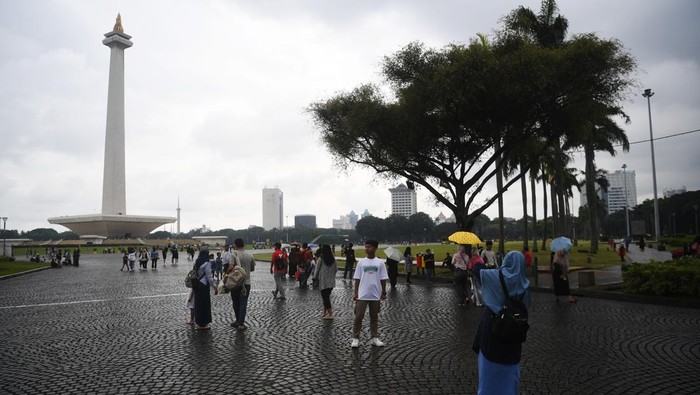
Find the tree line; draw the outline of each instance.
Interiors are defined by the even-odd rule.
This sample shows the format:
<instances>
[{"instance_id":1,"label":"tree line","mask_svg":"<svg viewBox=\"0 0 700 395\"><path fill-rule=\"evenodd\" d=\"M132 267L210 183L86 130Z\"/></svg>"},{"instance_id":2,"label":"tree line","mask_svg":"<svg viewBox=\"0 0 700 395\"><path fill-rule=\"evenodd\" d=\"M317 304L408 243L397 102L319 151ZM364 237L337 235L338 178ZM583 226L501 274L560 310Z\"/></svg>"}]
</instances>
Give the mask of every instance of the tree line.
<instances>
[{"instance_id":1,"label":"tree line","mask_svg":"<svg viewBox=\"0 0 700 395\"><path fill-rule=\"evenodd\" d=\"M596 174L595 155L600 151L615 154L614 146L620 144L625 151L630 145L618 122L630 121L621 106L635 84L636 61L617 39L603 39L593 32L568 36L568 20L559 14L555 0L544 0L539 14L521 6L506 15L492 37L479 35L465 44L450 44L440 49L428 48L420 42L411 43L383 60L380 71L385 81L383 85L367 84L308 106L326 148L342 166L355 164L372 169L380 176L411 181L423 187L454 214L458 230L473 230L478 217L494 203L498 204L499 239L506 238L502 194L510 188L520 186L525 216L534 220L522 222L526 247L532 238L533 249L538 249L536 199L541 197L544 201L544 225L552 224L543 234L572 235L570 199L577 184L578 170L571 167L573 150L585 151L585 191L593 213L589 216L592 252L597 252L599 228L595 191ZM495 184L496 192L490 195L484 193L485 186ZM532 198L531 212L527 200L528 180ZM535 185L539 183L543 189L540 196Z\"/></svg>"}]
</instances>

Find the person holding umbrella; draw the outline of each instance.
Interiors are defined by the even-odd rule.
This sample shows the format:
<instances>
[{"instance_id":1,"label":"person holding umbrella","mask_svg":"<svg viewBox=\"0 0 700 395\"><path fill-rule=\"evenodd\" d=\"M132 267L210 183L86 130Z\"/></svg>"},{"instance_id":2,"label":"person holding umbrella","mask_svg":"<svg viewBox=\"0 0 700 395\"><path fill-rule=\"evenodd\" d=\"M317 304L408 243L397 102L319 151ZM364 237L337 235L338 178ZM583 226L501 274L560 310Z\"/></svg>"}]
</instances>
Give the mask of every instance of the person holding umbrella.
<instances>
[{"instance_id":1,"label":"person holding umbrella","mask_svg":"<svg viewBox=\"0 0 700 395\"><path fill-rule=\"evenodd\" d=\"M576 300L571 293L569 285L568 276L569 267L568 252L572 245L571 241L565 237L560 237L553 240L551 246L552 254L551 252L550 259L551 271L553 278L553 285L555 296L555 303L558 303L560 296L566 296L569 303L576 303Z\"/></svg>"},{"instance_id":2,"label":"person holding umbrella","mask_svg":"<svg viewBox=\"0 0 700 395\"><path fill-rule=\"evenodd\" d=\"M395 289L397 283L398 273L398 264L401 259L401 255L400 251L393 247L389 247L384 250L387 257L385 264L387 268L388 275L390 283L392 289Z\"/></svg>"}]
</instances>

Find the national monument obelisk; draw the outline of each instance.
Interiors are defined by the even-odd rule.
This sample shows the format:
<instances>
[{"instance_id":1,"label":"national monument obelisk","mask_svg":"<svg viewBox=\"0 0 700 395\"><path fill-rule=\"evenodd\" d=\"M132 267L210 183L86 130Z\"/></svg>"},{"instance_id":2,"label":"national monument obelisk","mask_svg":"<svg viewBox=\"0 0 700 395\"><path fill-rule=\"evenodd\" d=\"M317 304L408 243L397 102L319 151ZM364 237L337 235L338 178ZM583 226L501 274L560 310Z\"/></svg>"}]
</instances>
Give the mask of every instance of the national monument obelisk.
<instances>
[{"instance_id":1,"label":"national monument obelisk","mask_svg":"<svg viewBox=\"0 0 700 395\"><path fill-rule=\"evenodd\" d=\"M106 33L102 43L110 49L110 59L106 127L103 185L102 208L102 214L126 215L125 154L125 106L124 83L124 51L133 45L130 36L124 33L119 13L113 31Z\"/></svg>"},{"instance_id":2,"label":"national monument obelisk","mask_svg":"<svg viewBox=\"0 0 700 395\"><path fill-rule=\"evenodd\" d=\"M101 43L110 48L110 61L105 142L102 207L101 214L68 216L49 218L49 223L63 225L85 238L104 237L123 237L144 236L163 224L175 222L175 217L135 216L126 214L125 140L124 50L133 45L130 35L125 34L121 21L121 17L118 13L113 30L104 34L105 38Z\"/></svg>"}]
</instances>

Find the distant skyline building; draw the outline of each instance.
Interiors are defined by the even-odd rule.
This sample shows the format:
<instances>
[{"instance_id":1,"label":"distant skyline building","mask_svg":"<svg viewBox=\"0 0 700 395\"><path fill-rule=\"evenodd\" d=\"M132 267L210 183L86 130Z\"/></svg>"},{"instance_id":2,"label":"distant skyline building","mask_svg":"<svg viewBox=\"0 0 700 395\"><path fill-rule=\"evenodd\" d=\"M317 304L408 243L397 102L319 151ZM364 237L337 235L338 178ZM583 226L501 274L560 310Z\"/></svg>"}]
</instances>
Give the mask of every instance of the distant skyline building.
<instances>
[{"instance_id":1,"label":"distant skyline building","mask_svg":"<svg viewBox=\"0 0 700 395\"><path fill-rule=\"evenodd\" d=\"M357 214L353 211L355 210L351 210L351 211L348 215L348 219L350 223L353 228L355 227L357 223L359 218Z\"/></svg>"},{"instance_id":2,"label":"distant skyline building","mask_svg":"<svg viewBox=\"0 0 700 395\"><path fill-rule=\"evenodd\" d=\"M348 230L350 229L354 229L354 226L351 224L349 215L342 215L337 219L333 219L332 222L332 228L337 229L344 229Z\"/></svg>"},{"instance_id":3,"label":"distant skyline building","mask_svg":"<svg viewBox=\"0 0 700 395\"><path fill-rule=\"evenodd\" d=\"M625 205L625 181L627 188L627 206L631 209L637 205L636 175L634 170L630 171L624 171L618 170L614 172L606 172L606 177L608 181L609 185L607 192L602 190L600 186L596 184L595 187L596 193L605 207L608 214L624 209ZM588 205L587 196L584 188L580 195L581 207Z\"/></svg>"},{"instance_id":4,"label":"distant skyline building","mask_svg":"<svg viewBox=\"0 0 700 395\"><path fill-rule=\"evenodd\" d=\"M609 184L607 196L607 210L609 214L624 209L626 204L630 208L636 207L637 203L636 175L634 170L622 172L624 171L618 170L612 173L608 173L607 177ZM627 189L627 202L625 205L625 185Z\"/></svg>"},{"instance_id":5,"label":"distant skyline building","mask_svg":"<svg viewBox=\"0 0 700 395\"><path fill-rule=\"evenodd\" d=\"M361 214L361 218L363 218L371 216L370 211L369 213L368 209L365 209L363 213Z\"/></svg>"},{"instance_id":6,"label":"distant skyline building","mask_svg":"<svg viewBox=\"0 0 700 395\"><path fill-rule=\"evenodd\" d=\"M391 213L401 215L405 217L409 217L412 215L417 213L416 193L415 189L409 189L406 185L402 183L393 188L388 189L391 193Z\"/></svg>"},{"instance_id":7,"label":"distant skyline building","mask_svg":"<svg viewBox=\"0 0 700 395\"><path fill-rule=\"evenodd\" d=\"M283 229L283 221L284 217L283 208L283 193L279 188L275 187L276 188L263 188L262 192L263 210L263 228L266 230L270 230L275 228L279 229Z\"/></svg>"},{"instance_id":8,"label":"distant skyline building","mask_svg":"<svg viewBox=\"0 0 700 395\"><path fill-rule=\"evenodd\" d=\"M302 228L315 229L317 228L316 217L315 215L307 214L300 215L296 215L294 218L294 228Z\"/></svg>"}]
</instances>

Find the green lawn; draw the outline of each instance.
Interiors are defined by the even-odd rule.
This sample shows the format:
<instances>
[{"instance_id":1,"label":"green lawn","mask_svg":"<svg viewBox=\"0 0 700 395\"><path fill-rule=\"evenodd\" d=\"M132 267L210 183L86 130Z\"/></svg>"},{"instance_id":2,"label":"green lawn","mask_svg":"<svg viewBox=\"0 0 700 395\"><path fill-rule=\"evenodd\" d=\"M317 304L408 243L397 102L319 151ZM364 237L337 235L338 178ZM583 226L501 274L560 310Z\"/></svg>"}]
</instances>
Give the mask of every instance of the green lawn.
<instances>
[{"instance_id":1,"label":"green lawn","mask_svg":"<svg viewBox=\"0 0 700 395\"><path fill-rule=\"evenodd\" d=\"M600 269L605 267L619 265L620 260L617 254L609 248L608 243L599 243L599 253L595 254L589 254L590 241L579 241L578 246L574 246L570 252L570 266L582 267L590 269ZM412 254L424 253L426 249L430 249L435 254L436 262L436 270L438 275L442 274L443 270L447 274L449 270L440 268L442 261L448 252L452 255L457 250L457 246L453 244L439 244L434 244L411 245ZM550 251L548 249L544 251L532 252L540 266L549 266ZM512 242L507 242L505 248L506 252L514 250L520 250L522 247L522 241L516 241ZM355 252L357 259L365 257L365 253L363 248L356 248ZM271 254L255 254L256 259L269 261ZM380 258L386 258L383 245L379 250L377 254ZM406 247L405 245L394 245L402 254ZM499 245L495 241L493 249L497 251ZM336 250L336 256L340 256L339 247ZM541 240L539 244L541 248Z\"/></svg>"},{"instance_id":2,"label":"green lawn","mask_svg":"<svg viewBox=\"0 0 700 395\"><path fill-rule=\"evenodd\" d=\"M45 262L2 262L0 265L0 276L18 273L38 268L50 266Z\"/></svg>"}]
</instances>

